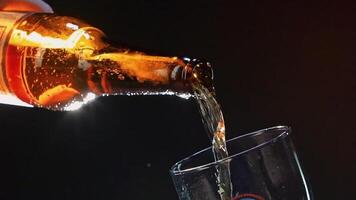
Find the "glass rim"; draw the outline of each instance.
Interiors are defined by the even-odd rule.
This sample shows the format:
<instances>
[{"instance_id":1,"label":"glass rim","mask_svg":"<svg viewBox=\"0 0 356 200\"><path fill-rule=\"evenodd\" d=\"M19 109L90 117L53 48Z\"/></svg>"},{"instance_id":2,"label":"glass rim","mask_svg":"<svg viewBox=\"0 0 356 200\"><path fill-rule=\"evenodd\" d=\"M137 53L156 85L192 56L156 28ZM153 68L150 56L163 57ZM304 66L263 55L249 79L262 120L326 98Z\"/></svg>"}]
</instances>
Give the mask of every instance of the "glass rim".
<instances>
[{"instance_id":1,"label":"glass rim","mask_svg":"<svg viewBox=\"0 0 356 200\"><path fill-rule=\"evenodd\" d=\"M198 172L219 164L223 163L228 162L235 157L237 157L245 154L251 151L258 149L262 147L278 140L283 137L284 137L288 136L291 132L291 128L289 126L279 125L280 126L275 126L255 131L235 137L230 139L226 141L226 143L231 142L235 140L247 137L251 137L256 136L262 134L266 134L266 132L273 130L278 130L281 132L276 136L252 147L234 154L220 160L209 162L209 163L186 169L181 170L177 169L181 164L197 155L209 150L211 151L211 146L210 146L199 151L175 163L169 170L171 175L182 175L187 173Z\"/></svg>"}]
</instances>

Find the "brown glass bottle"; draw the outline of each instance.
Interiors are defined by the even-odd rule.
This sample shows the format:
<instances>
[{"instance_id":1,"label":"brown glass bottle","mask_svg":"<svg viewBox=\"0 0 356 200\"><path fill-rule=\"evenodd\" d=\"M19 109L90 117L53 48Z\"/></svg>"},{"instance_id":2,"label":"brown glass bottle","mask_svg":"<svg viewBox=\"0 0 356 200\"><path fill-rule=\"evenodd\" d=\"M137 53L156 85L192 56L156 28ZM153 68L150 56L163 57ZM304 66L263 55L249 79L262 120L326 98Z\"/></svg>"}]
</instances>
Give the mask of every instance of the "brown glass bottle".
<instances>
[{"instance_id":1,"label":"brown glass bottle","mask_svg":"<svg viewBox=\"0 0 356 200\"><path fill-rule=\"evenodd\" d=\"M28 13L14 13L0 12L0 26L6 27L2 30L3 37L0 37L0 54L2 62L0 62L0 103L12 103L8 99L18 100L27 104L54 110L72 110L77 108L97 96L108 95L142 95L163 94L186 96L192 95L191 85L197 81L213 92L212 80L213 76L211 67L209 63L194 59L171 57L155 56L121 47L113 46L105 40L105 36L102 31L74 18L41 13L34 14Z\"/></svg>"}]
</instances>

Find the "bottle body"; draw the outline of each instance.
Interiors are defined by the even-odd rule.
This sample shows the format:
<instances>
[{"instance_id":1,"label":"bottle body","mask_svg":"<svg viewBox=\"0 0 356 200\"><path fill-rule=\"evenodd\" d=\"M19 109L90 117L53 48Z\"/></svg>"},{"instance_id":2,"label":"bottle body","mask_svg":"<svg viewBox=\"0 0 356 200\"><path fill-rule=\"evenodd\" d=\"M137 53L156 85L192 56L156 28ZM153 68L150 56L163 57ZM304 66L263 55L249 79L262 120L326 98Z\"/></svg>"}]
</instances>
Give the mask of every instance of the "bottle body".
<instances>
[{"instance_id":1,"label":"bottle body","mask_svg":"<svg viewBox=\"0 0 356 200\"><path fill-rule=\"evenodd\" d=\"M6 64L6 48L8 44L9 37L11 36L12 32L12 31L15 27L17 22L21 20L22 18L26 17L27 13L2 12L0 12L0 103L16 105L27 106L31 106L31 105L19 99L16 95L11 92L7 86L7 81L5 68Z\"/></svg>"},{"instance_id":2,"label":"bottle body","mask_svg":"<svg viewBox=\"0 0 356 200\"><path fill-rule=\"evenodd\" d=\"M41 13L6 13L0 12L0 20L5 16L16 15L7 24L5 37L0 38L2 44L0 54L2 62L0 68L0 93L18 100L26 105L32 105L57 110L69 110L74 109L97 96L106 95L182 94L189 94L190 81L198 81L197 77L208 77L208 81L213 74L205 74L201 76L202 70L206 72L210 70L210 66L197 61L175 57L154 56L120 47L115 47L106 42L103 32L79 20L73 18ZM1 24L6 20L1 20L0 26L6 26Z\"/></svg>"}]
</instances>

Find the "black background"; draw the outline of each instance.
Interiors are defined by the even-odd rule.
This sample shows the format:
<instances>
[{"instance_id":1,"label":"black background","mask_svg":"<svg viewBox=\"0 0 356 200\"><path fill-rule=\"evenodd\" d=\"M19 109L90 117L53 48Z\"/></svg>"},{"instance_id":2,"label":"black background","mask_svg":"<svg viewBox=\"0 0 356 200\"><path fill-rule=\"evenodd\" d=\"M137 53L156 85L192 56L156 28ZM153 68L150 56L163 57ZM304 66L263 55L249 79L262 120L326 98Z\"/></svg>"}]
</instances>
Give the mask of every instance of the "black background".
<instances>
[{"instance_id":1,"label":"black background","mask_svg":"<svg viewBox=\"0 0 356 200\"><path fill-rule=\"evenodd\" d=\"M336 3L329 1L310 2L260 1L154 1L134 0L118 1L53 0L48 1L57 14L73 16L84 20L105 31L112 39L165 54L206 58L214 64L217 94L226 118L228 138L270 126L282 124L292 126L294 140L305 170L311 182L316 199L341 199L354 194L355 182L356 143L354 130L355 116L355 49L356 43L355 8L352 4ZM80 110L72 113L58 112L0 105L1 132L0 137L0 199L106 199L177 199L168 171L169 167L176 161L208 145L209 141L204 132L195 102L173 97L110 97L101 98Z\"/></svg>"}]
</instances>

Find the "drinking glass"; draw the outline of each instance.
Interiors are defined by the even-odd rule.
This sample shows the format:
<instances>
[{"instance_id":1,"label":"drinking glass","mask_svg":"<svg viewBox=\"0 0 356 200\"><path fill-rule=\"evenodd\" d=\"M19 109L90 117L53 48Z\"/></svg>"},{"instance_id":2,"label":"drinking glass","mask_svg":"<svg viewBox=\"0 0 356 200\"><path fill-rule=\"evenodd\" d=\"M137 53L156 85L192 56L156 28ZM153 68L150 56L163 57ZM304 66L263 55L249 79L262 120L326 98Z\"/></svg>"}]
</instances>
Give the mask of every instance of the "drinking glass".
<instances>
[{"instance_id":1,"label":"drinking glass","mask_svg":"<svg viewBox=\"0 0 356 200\"><path fill-rule=\"evenodd\" d=\"M291 129L285 126L276 126L236 137L227 141L227 149L229 153L229 157L215 162L212 147L207 148L192 155L178 162L171 168L170 173L180 200L214 200L221 199L218 177L218 172L221 166L228 166L230 171L231 187L231 193L224 199L239 200L313 200L309 185L304 175L293 144L290 137Z\"/></svg>"}]
</instances>

